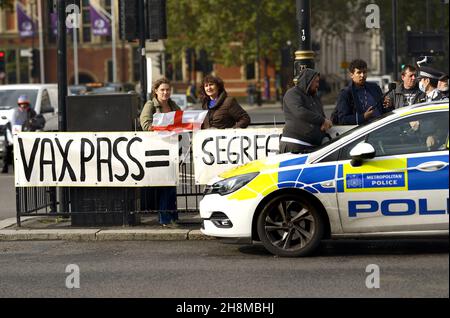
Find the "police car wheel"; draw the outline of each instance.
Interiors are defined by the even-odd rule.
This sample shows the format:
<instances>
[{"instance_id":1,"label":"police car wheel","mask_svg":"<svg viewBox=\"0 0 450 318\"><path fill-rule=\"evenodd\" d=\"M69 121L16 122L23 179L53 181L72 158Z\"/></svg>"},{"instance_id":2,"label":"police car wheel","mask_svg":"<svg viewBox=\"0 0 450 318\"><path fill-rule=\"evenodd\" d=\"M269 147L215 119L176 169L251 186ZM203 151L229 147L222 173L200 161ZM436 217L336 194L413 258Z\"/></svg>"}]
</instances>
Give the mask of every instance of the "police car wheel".
<instances>
[{"instance_id":1,"label":"police car wheel","mask_svg":"<svg viewBox=\"0 0 450 318\"><path fill-rule=\"evenodd\" d=\"M284 257L292 257L305 256L311 253L318 246L323 235L324 227L323 222L319 213L315 207L304 199L292 194L283 194L272 199L264 208L258 218L257 229L261 241L266 249L273 254Z\"/></svg>"}]
</instances>

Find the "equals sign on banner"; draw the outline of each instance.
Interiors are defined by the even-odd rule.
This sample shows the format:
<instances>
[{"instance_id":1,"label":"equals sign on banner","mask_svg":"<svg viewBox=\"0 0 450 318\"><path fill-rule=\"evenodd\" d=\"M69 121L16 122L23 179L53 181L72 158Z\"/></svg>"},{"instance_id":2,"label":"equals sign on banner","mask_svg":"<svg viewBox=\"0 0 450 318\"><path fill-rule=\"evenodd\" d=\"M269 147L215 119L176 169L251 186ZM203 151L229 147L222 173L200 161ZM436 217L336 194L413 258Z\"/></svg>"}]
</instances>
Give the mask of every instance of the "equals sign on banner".
<instances>
[{"instance_id":1,"label":"equals sign on banner","mask_svg":"<svg viewBox=\"0 0 450 318\"><path fill-rule=\"evenodd\" d=\"M146 165L146 168L160 167L164 167L169 166L170 162L167 160L163 161L147 161L145 165ZM159 156L169 156L169 150L149 150L151 151L146 151L145 154L146 157Z\"/></svg>"}]
</instances>

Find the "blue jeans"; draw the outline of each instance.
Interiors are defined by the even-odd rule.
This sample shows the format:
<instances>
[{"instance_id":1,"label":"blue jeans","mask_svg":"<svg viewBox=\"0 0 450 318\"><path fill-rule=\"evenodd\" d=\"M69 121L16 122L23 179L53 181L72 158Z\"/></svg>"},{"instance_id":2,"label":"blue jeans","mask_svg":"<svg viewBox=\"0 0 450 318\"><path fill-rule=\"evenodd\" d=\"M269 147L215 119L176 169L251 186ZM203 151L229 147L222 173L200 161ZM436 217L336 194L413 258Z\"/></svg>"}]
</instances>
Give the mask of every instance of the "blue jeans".
<instances>
[{"instance_id":1,"label":"blue jeans","mask_svg":"<svg viewBox=\"0 0 450 318\"><path fill-rule=\"evenodd\" d=\"M159 199L159 205L158 210L175 210L177 209L176 187L159 187L155 188L157 195ZM178 220L178 212L159 212L159 224L168 224L174 221Z\"/></svg>"}]
</instances>

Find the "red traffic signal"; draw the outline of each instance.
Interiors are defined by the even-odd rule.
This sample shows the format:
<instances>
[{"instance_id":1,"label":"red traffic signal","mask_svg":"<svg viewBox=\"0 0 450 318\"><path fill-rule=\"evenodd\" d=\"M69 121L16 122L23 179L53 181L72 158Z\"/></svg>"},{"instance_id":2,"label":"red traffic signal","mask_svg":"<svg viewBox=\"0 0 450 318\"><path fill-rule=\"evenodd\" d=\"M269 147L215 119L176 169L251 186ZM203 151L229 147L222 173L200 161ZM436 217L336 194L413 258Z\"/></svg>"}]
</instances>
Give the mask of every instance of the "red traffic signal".
<instances>
[{"instance_id":1,"label":"red traffic signal","mask_svg":"<svg viewBox=\"0 0 450 318\"><path fill-rule=\"evenodd\" d=\"M0 51L0 74L3 73L5 73L6 66L5 59L6 61L6 56L5 51Z\"/></svg>"}]
</instances>

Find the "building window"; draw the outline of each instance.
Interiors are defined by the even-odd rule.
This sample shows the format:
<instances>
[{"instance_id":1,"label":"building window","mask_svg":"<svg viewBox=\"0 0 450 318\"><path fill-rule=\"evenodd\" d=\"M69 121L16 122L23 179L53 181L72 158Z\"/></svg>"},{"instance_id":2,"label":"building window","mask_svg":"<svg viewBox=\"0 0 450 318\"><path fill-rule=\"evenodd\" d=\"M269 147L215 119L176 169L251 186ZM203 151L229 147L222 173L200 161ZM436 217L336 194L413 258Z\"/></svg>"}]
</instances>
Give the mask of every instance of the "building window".
<instances>
[{"instance_id":1,"label":"building window","mask_svg":"<svg viewBox=\"0 0 450 318\"><path fill-rule=\"evenodd\" d=\"M112 60L107 60L107 81L109 82L113 82L113 65Z\"/></svg>"},{"instance_id":2,"label":"building window","mask_svg":"<svg viewBox=\"0 0 450 318\"><path fill-rule=\"evenodd\" d=\"M22 83L29 83L30 81L29 57L20 57L19 61L20 69L20 74L19 82Z\"/></svg>"},{"instance_id":3,"label":"building window","mask_svg":"<svg viewBox=\"0 0 450 318\"><path fill-rule=\"evenodd\" d=\"M48 43L56 43L57 39L57 16L56 9L54 13L53 10L53 4L51 0L48 0L46 4L47 19L48 23L46 24L47 26L47 39Z\"/></svg>"},{"instance_id":4,"label":"building window","mask_svg":"<svg viewBox=\"0 0 450 318\"><path fill-rule=\"evenodd\" d=\"M7 50L6 53L6 65L7 83L12 84L17 83L17 76L16 55L16 51L14 50Z\"/></svg>"},{"instance_id":5,"label":"building window","mask_svg":"<svg viewBox=\"0 0 450 318\"><path fill-rule=\"evenodd\" d=\"M250 63L246 64L246 80L251 80L255 79L255 70L256 72L255 66L255 62Z\"/></svg>"},{"instance_id":6,"label":"building window","mask_svg":"<svg viewBox=\"0 0 450 318\"><path fill-rule=\"evenodd\" d=\"M112 11L111 0L105 0L103 8L104 8L110 15ZM101 38L103 38L103 42L109 43L107 42L112 42L112 36L105 36ZM111 22L111 19L108 19L109 22ZM111 25L111 27L115 27L113 26Z\"/></svg>"},{"instance_id":7,"label":"building window","mask_svg":"<svg viewBox=\"0 0 450 318\"><path fill-rule=\"evenodd\" d=\"M134 47L133 49L132 47L133 65L133 81L136 82L140 81L140 56L138 48Z\"/></svg>"},{"instance_id":8,"label":"building window","mask_svg":"<svg viewBox=\"0 0 450 318\"><path fill-rule=\"evenodd\" d=\"M182 61L177 61L175 64L175 81L183 81L182 63Z\"/></svg>"},{"instance_id":9,"label":"building window","mask_svg":"<svg viewBox=\"0 0 450 318\"><path fill-rule=\"evenodd\" d=\"M89 0L82 0L82 34L82 42L84 43L88 43L92 42L91 29L91 24L89 6Z\"/></svg>"}]
</instances>

